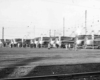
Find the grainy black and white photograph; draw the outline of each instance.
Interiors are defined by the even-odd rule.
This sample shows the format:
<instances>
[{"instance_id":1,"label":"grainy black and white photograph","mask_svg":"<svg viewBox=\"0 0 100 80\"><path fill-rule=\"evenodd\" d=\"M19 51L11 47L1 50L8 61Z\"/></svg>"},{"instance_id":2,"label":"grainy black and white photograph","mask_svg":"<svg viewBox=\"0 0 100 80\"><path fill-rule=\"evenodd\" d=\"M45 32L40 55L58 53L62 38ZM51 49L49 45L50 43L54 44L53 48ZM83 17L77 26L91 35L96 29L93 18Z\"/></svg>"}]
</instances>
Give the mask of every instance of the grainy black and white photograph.
<instances>
[{"instance_id":1,"label":"grainy black and white photograph","mask_svg":"<svg viewBox=\"0 0 100 80\"><path fill-rule=\"evenodd\" d=\"M0 0L0 80L100 80L100 0Z\"/></svg>"}]
</instances>

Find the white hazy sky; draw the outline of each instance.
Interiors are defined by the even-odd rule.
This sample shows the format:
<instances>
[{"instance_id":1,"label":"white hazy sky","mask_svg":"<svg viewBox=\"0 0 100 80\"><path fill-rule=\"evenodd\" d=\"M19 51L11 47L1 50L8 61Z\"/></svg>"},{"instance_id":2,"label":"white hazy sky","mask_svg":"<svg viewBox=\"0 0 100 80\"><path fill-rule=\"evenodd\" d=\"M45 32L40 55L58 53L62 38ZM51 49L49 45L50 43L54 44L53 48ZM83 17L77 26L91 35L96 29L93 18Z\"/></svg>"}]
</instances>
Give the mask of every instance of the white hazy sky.
<instances>
[{"instance_id":1,"label":"white hazy sky","mask_svg":"<svg viewBox=\"0 0 100 80\"><path fill-rule=\"evenodd\" d=\"M17 38L15 37L28 38L26 37L32 38L35 36L40 36L41 34L44 35L48 36L49 35L49 31L51 28L51 35L54 35L54 30L56 30L55 35L57 35L62 34L63 26L63 16L65 19L65 32L66 36L70 35L74 35L75 34L70 34L77 29L76 28L85 26L85 10L87 10L87 25L88 33L92 32L90 31L94 29L96 34L100 28L100 21L99 23L100 17L100 0L0 0L0 38L2 38L2 27L6 28L5 29L5 38ZM84 33L83 27L82 30L83 34ZM93 26L91 29L91 25Z\"/></svg>"}]
</instances>

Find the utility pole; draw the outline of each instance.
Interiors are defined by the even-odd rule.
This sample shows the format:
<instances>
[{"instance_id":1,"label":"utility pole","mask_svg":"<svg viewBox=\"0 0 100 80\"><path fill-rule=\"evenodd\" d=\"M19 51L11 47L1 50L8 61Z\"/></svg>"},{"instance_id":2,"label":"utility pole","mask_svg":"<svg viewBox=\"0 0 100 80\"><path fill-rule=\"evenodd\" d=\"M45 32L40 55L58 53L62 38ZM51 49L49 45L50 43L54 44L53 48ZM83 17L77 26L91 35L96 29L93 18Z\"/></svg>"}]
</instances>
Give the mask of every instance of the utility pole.
<instances>
[{"instance_id":1,"label":"utility pole","mask_svg":"<svg viewBox=\"0 0 100 80\"><path fill-rule=\"evenodd\" d=\"M85 35L87 35L87 10L85 10ZM84 48L86 48L86 44L84 44ZM85 43L87 39L87 38L86 36L85 39Z\"/></svg>"},{"instance_id":2,"label":"utility pole","mask_svg":"<svg viewBox=\"0 0 100 80\"><path fill-rule=\"evenodd\" d=\"M87 34L87 10L85 10L85 34Z\"/></svg>"},{"instance_id":3,"label":"utility pole","mask_svg":"<svg viewBox=\"0 0 100 80\"><path fill-rule=\"evenodd\" d=\"M4 41L4 27L2 27L2 38Z\"/></svg>"},{"instance_id":4,"label":"utility pole","mask_svg":"<svg viewBox=\"0 0 100 80\"><path fill-rule=\"evenodd\" d=\"M63 16L63 36L65 36L65 18Z\"/></svg>"},{"instance_id":5,"label":"utility pole","mask_svg":"<svg viewBox=\"0 0 100 80\"><path fill-rule=\"evenodd\" d=\"M54 36L55 38L56 31L55 29L54 32Z\"/></svg>"},{"instance_id":6,"label":"utility pole","mask_svg":"<svg viewBox=\"0 0 100 80\"><path fill-rule=\"evenodd\" d=\"M35 37L35 25L34 27L34 39Z\"/></svg>"},{"instance_id":7,"label":"utility pole","mask_svg":"<svg viewBox=\"0 0 100 80\"><path fill-rule=\"evenodd\" d=\"M49 37L51 37L51 28L49 31Z\"/></svg>"}]
</instances>

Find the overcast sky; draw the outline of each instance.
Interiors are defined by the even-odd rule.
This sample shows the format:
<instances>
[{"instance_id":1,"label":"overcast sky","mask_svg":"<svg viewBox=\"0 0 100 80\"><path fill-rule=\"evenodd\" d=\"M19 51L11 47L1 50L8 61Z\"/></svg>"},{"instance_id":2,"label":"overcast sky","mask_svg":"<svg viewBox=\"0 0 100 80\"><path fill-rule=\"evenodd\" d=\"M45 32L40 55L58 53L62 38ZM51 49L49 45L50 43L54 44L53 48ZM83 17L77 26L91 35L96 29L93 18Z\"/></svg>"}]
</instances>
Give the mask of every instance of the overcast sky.
<instances>
[{"instance_id":1,"label":"overcast sky","mask_svg":"<svg viewBox=\"0 0 100 80\"><path fill-rule=\"evenodd\" d=\"M24 38L28 37L32 38L38 36L45 35L43 36L47 36L49 35L49 31L51 28L51 35L54 35L54 30L56 30L55 33L55 35L59 35L60 33L62 36L63 26L63 17L65 20L65 34L66 36L71 35L71 36L75 34L70 34L78 28L79 28L83 31L80 31L84 33L83 27L85 26L85 10L87 10L87 25L88 33L92 32L90 31L94 29L96 34L100 28L100 21L99 23L100 17L100 0L0 0L0 38L2 38L2 27L6 28L5 29L5 38L14 38L19 37ZM93 27L90 26L92 25Z\"/></svg>"}]
</instances>

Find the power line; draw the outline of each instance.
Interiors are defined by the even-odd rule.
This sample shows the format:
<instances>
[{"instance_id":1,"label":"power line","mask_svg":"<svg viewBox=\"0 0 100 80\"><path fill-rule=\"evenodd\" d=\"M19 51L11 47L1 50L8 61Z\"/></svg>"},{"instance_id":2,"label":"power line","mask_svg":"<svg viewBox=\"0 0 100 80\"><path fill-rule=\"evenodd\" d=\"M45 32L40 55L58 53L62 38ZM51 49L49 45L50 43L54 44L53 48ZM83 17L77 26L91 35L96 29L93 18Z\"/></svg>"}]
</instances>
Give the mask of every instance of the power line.
<instances>
[{"instance_id":1,"label":"power line","mask_svg":"<svg viewBox=\"0 0 100 80\"><path fill-rule=\"evenodd\" d=\"M46 1L48 2L60 4L72 6L76 7L74 6L78 7L82 7L95 9L100 9L100 8L92 7L88 7L80 5L71 4L59 2L50 1ZM72 3L73 3L73 2L72 1Z\"/></svg>"}]
</instances>

